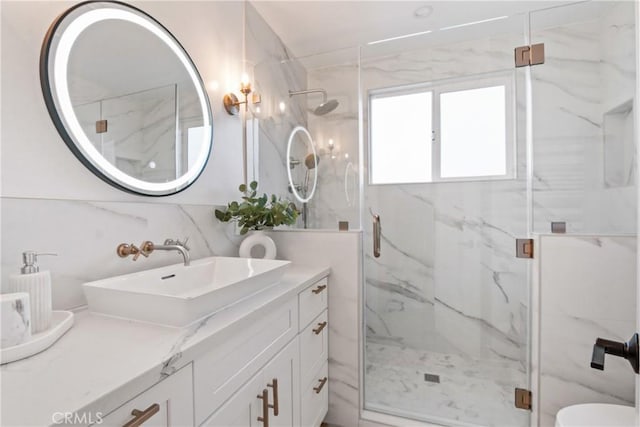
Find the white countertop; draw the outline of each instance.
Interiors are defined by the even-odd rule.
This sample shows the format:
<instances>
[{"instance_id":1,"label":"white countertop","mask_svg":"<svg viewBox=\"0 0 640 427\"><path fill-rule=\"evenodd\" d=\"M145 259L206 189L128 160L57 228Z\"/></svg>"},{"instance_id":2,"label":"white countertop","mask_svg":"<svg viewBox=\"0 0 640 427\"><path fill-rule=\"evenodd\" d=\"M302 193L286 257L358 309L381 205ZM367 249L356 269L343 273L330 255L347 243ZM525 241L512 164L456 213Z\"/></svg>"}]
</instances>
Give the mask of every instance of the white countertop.
<instances>
[{"instance_id":1,"label":"white countertop","mask_svg":"<svg viewBox=\"0 0 640 427\"><path fill-rule=\"evenodd\" d=\"M0 367L1 396L0 423L3 427L44 426L53 424L52 416L59 412L98 413L105 415L176 370L186 365L215 346L222 345L234 329L256 322L273 304L283 302L330 273L330 268L300 267L293 265L281 281L256 295L227 307L186 328L174 328L143 323L93 314L85 310L76 313L74 326L53 346L41 353Z\"/></svg>"}]
</instances>

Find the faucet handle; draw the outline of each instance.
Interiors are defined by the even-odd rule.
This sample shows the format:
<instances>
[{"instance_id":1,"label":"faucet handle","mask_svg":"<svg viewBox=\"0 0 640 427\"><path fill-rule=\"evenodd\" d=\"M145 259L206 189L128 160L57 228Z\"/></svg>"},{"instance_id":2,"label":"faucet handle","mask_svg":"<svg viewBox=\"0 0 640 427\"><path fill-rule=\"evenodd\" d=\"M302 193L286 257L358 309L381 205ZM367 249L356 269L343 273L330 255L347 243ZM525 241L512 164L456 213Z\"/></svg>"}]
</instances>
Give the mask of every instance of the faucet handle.
<instances>
[{"instance_id":1,"label":"faucet handle","mask_svg":"<svg viewBox=\"0 0 640 427\"><path fill-rule=\"evenodd\" d=\"M177 240L177 244L184 247L186 250L190 250L189 246L187 246L187 242L189 241L189 237L185 237L184 240L184 241Z\"/></svg>"},{"instance_id":2,"label":"faucet handle","mask_svg":"<svg viewBox=\"0 0 640 427\"><path fill-rule=\"evenodd\" d=\"M122 243L117 247L117 251L118 256L124 258L130 255L134 255L133 259L134 261L138 258L140 251L134 244L128 244Z\"/></svg>"},{"instance_id":3,"label":"faucet handle","mask_svg":"<svg viewBox=\"0 0 640 427\"><path fill-rule=\"evenodd\" d=\"M135 261L138 259L141 253L140 249L132 243L129 246L130 255L131 253L133 256L132 260Z\"/></svg>"},{"instance_id":4,"label":"faucet handle","mask_svg":"<svg viewBox=\"0 0 640 427\"><path fill-rule=\"evenodd\" d=\"M189 239L187 236L184 241L182 241L179 239L173 240L175 239L168 238L164 241L164 245L175 245L184 247L187 251L191 249L187 246L187 243Z\"/></svg>"},{"instance_id":5,"label":"faucet handle","mask_svg":"<svg viewBox=\"0 0 640 427\"><path fill-rule=\"evenodd\" d=\"M142 254L145 258L149 256L153 251L154 250L154 246L153 242L149 241L144 241L141 245L139 250L139 254Z\"/></svg>"}]
</instances>

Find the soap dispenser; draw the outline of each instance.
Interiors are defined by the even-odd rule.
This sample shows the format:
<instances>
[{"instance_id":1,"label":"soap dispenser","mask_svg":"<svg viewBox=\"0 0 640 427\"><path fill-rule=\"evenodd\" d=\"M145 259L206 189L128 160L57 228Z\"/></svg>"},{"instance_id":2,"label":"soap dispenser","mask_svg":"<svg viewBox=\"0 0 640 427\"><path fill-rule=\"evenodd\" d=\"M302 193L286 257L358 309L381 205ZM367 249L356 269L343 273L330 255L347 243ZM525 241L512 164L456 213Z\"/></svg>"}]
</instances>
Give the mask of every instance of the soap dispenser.
<instances>
[{"instance_id":1,"label":"soap dispenser","mask_svg":"<svg viewBox=\"0 0 640 427\"><path fill-rule=\"evenodd\" d=\"M58 255L50 253L37 253L33 251L25 251L22 255L24 264L21 269L21 274L14 274L9 276L9 292L25 292L29 294L30 298L31 324L31 332L34 334L45 331L51 326L52 312L51 276L48 270L40 272L37 263L37 257L40 255Z\"/></svg>"}]
</instances>

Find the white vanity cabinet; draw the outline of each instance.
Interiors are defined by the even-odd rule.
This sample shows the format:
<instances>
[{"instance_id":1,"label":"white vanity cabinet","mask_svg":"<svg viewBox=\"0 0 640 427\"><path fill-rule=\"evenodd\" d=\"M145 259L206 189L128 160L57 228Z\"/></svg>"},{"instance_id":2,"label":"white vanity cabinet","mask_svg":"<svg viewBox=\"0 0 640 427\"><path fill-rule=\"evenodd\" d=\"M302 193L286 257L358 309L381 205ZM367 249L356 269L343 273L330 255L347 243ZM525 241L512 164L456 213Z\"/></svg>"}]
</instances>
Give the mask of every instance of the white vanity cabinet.
<instances>
[{"instance_id":1,"label":"white vanity cabinet","mask_svg":"<svg viewBox=\"0 0 640 427\"><path fill-rule=\"evenodd\" d=\"M328 379L327 366L328 354L327 277L319 281L301 291L287 302L272 310L257 322L238 332L220 348L214 350L194 362L194 376L196 425L210 427L254 426L267 427L318 427L328 411Z\"/></svg>"},{"instance_id":2,"label":"white vanity cabinet","mask_svg":"<svg viewBox=\"0 0 640 427\"><path fill-rule=\"evenodd\" d=\"M147 427L179 427L192 426L194 422L193 399L192 365L189 364L173 374L137 396L103 418L96 425L111 427L142 426Z\"/></svg>"}]
</instances>

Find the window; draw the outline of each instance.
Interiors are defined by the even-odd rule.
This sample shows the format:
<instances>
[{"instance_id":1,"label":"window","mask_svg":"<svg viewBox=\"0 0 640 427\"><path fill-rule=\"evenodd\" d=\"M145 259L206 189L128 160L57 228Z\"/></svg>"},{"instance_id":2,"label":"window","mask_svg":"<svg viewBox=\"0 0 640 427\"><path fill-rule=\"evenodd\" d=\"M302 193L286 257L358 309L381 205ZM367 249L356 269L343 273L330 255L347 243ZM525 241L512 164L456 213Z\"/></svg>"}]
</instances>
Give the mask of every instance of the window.
<instances>
[{"instance_id":1,"label":"window","mask_svg":"<svg viewBox=\"0 0 640 427\"><path fill-rule=\"evenodd\" d=\"M409 88L393 88L372 92L370 96L370 184L424 183L429 182L511 178L515 176L515 138L513 134L514 106L512 73L437 84L426 84Z\"/></svg>"}]
</instances>

